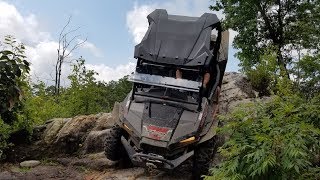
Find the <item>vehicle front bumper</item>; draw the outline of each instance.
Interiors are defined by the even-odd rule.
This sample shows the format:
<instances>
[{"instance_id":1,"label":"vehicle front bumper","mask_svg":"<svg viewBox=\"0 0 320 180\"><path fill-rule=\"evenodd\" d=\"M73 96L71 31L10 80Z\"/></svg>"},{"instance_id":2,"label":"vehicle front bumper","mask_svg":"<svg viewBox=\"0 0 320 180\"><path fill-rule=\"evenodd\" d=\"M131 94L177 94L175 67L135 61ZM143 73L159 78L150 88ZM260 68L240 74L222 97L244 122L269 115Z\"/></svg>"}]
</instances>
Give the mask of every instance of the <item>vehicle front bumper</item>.
<instances>
[{"instance_id":1,"label":"vehicle front bumper","mask_svg":"<svg viewBox=\"0 0 320 180\"><path fill-rule=\"evenodd\" d=\"M186 153L179 157L173 160L168 160L163 157L163 156L151 153L147 154L141 153L136 152L134 149L124 137L121 137L121 141L123 145L127 152L130 159L134 165L144 167L156 169L160 169L171 170L175 168L192 156L194 155L194 151L189 151L191 152Z\"/></svg>"}]
</instances>

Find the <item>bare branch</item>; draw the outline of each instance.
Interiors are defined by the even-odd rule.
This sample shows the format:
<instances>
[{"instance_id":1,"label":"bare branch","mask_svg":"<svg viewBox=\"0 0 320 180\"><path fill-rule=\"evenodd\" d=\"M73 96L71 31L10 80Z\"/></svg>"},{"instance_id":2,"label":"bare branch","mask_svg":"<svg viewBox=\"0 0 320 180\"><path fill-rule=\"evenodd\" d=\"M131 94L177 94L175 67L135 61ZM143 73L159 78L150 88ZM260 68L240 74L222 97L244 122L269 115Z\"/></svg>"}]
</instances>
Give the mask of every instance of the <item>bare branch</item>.
<instances>
[{"instance_id":1,"label":"bare branch","mask_svg":"<svg viewBox=\"0 0 320 180\"><path fill-rule=\"evenodd\" d=\"M77 41L81 35L72 35L71 39L69 37L80 29L80 27L75 28L68 31L66 30L68 27L71 21L71 15L60 33L59 38L59 46L57 50L58 56L57 61L55 65L55 95L59 95L60 86L61 82L61 76L63 63L70 63L71 61L70 62L65 59L74 51L74 50L78 48L82 45L87 41L87 37L85 40L81 41ZM70 50L70 46L73 44L72 48Z\"/></svg>"},{"instance_id":2,"label":"bare branch","mask_svg":"<svg viewBox=\"0 0 320 180\"><path fill-rule=\"evenodd\" d=\"M67 35L72 33L75 32L81 28L79 27L76 28L71 30L65 33L64 36L68 36Z\"/></svg>"},{"instance_id":3,"label":"bare branch","mask_svg":"<svg viewBox=\"0 0 320 180\"><path fill-rule=\"evenodd\" d=\"M59 43L61 41L61 37L63 33L69 24L70 24L72 16L70 15L67 22L60 33L59 38Z\"/></svg>"},{"instance_id":4,"label":"bare branch","mask_svg":"<svg viewBox=\"0 0 320 180\"><path fill-rule=\"evenodd\" d=\"M69 46L76 38L81 37L81 35L77 35L75 36L66 44L65 48L67 49Z\"/></svg>"},{"instance_id":5,"label":"bare branch","mask_svg":"<svg viewBox=\"0 0 320 180\"><path fill-rule=\"evenodd\" d=\"M74 45L73 47L65 57L68 57L71 53L73 51L82 45L87 41L87 38L81 42Z\"/></svg>"}]
</instances>

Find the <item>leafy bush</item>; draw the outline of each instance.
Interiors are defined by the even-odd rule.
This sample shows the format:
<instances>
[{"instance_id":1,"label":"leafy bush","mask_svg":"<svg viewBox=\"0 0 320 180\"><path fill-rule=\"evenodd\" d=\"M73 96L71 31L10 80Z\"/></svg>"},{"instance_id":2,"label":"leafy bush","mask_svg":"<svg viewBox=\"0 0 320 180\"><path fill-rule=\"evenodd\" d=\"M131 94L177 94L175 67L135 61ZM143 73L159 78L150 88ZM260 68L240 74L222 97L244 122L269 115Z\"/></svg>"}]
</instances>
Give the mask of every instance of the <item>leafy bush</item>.
<instances>
[{"instance_id":1,"label":"leafy bush","mask_svg":"<svg viewBox=\"0 0 320 180\"><path fill-rule=\"evenodd\" d=\"M319 122L320 118L319 111L319 97L315 97L312 101L307 102L297 96L283 97L276 96L271 102L264 104L248 104L238 108L234 113L222 118L227 124L220 129L220 133L228 134L229 139L219 150L225 159L219 166L212 169L212 176L205 177L207 179L297 179L307 177L311 179L319 178L319 174L320 168L316 166L319 162L320 146L320 135Z\"/></svg>"},{"instance_id":2,"label":"leafy bush","mask_svg":"<svg viewBox=\"0 0 320 180\"><path fill-rule=\"evenodd\" d=\"M50 96L45 94L35 95L31 95L29 94L26 98L24 102L24 110L23 114L27 115L34 123L35 124L41 124L45 122L47 120L56 117L67 117L67 113L65 112L65 108L60 105L57 102L54 96Z\"/></svg>"},{"instance_id":3,"label":"leafy bush","mask_svg":"<svg viewBox=\"0 0 320 180\"><path fill-rule=\"evenodd\" d=\"M249 79L252 84L253 88L259 92L259 96L267 96L271 94L271 90L270 87L272 79L270 75L269 71L266 70L265 67L261 66L258 66L255 70L251 70L247 72L247 75Z\"/></svg>"},{"instance_id":4,"label":"leafy bush","mask_svg":"<svg viewBox=\"0 0 320 180\"><path fill-rule=\"evenodd\" d=\"M259 92L259 96L267 96L271 94L275 91L275 87L277 79L278 78L276 74L278 72L277 68L276 57L275 51L270 48L261 58L260 62L255 64L252 68L246 70L245 72L249 79L254 89L258 91Z\"/></svg>"},{"instance_id":5,"label":"leafy bush","mask_svg":"<svg viewBox=\"0 0 320 180\"><path fill-rule=\"evenodd\" d=\"M21 101L22 90L21 90L23 82L25 76L29 71L29 63L25 59L24 52L25 48L23 44L18 44L14 38L10 36L6 36L4 43L6 45L4 50L0 51L0 113L4 113L4 112L12 110L16 102Z\"/></svg>"},{"instance_id":6,"label":"leafy bush","mask_svg":"<svg viewBox=\"0 0 320 180\"><path fill-rule=\"evenodd\" d=\"M132 85L128 80L126 76L118 81L112 81L108 83L100 82L95 79L96 72L92 70L88 70L85 66L85 60L80 57L73 65L73 70L69 77L71 84L69 87L62 88L59 96L54 95L51 87L47 87L42 81L32 86L32 93L30 90L25 102L24 114L28 114L36 124L40 124L49 119L57 117L72 117L78 115L92 114L102 112L108 112L112 110L113 106L116 101L122 101L131 89Z\"/></svg>"},{"instance_id":7,"label":"leafy bush","mask_svg":"<svg viewBox=\"0 0 320 180\"><path fill-rule=\"evenodd\" d=\"M11 133L10 129L10 126L4 123L2 119L0 117L0 159L2 159L4 155L3 152L3 150L7 148L8 144L7 146L7 140L9 137L10 131Z\"/></svg>"},{"instance_id":8,"label":"leafy bush","mask_svg":"<svg viewBox=\"0 0 320 180\"><path fill-rule=\"evenodd\" d=\"M12 132L22 129L27 129L29 124L26 120L26 116L20 114L22 106L21 100L22 100L23 91L22 89L27 86L26 77L29 71L29 64L25 58L24 53L25 48L23 44L19 44L12 36L6 36L4 42L0 46L3 50L0 51L0 160L4 157L3 151L7 148L8 145L7 140Z\"/></svg>"},{"instance_id":9,"label":"leafy bush","mask_svg":"<svg viewBox=\"0 0 320 180\"><path fill-rule=\"evenodd\" d=\"M297 87L307 98L311 98L315 95L320 93L320 54L318 54L313 56L311 55L307 55L302 58L296 63L295 64L295 69L294 74L296 77L296 82L295 82Z\"/></svg>"}]
</instances>

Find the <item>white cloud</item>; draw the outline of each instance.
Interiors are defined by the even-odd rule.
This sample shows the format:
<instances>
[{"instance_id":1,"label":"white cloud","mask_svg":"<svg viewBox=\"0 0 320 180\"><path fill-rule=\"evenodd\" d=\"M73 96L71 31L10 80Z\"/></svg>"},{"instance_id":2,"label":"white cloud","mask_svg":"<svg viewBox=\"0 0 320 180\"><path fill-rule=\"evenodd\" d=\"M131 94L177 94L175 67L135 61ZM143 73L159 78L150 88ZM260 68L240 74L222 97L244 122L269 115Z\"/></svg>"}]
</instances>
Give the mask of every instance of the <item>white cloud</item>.
<instances>
[{"instance_id":1,"label":"white cloud","mask_svg":"<svg viewBox=\"0 0 320 180\"><path fill-rule=\"evenodd\" d=\"M40 41L44 41L49 39L50 38L50 34L46 32L40 31L40 27L37 20L35 15L31 14L25 17L22 16L14 6L8 3L1 1L0 2L0 36L2 37L6 35L13 35L17 38L23 42L25 42L31 44L36 43Z\"/></svg>"},{"instance_id":2,"label":"white cloud","mask_svg":"<svg viewBox=\"0 0 320 180\"><path fill-rule=\"evenodd\" d=\"M31 65L30 70L31 68L30 74L34 82L40 80L44 82L49 85L50 85L54 84L55 74L55 63L57 59L57 53L58 43L54 41L49 41L45 42L41 42L34 46L35 47L30 46L26 46L26 55L31 63ZM62 68L62 73L61 77L62 81L61 83L63 86L69 84L67 80L67 77L71 71L69 66L67 65L69 64L64 64Z\"/></svg>"},{"instance_id":3,"label":"white cloud","mask_svg":"<svg viewBox=\"0 0 320 180\"><path fill-rule=\"evenodd\" d=\"M32 81L41 80L51 84L53 69L54 71L54 63L56 59L58 43L51 40L50 33L41 31L41 28L37 19L35 15L31 14L24 17L16 8L15 6L8 3L0 0L0 35L1 41L5 35L13 35L18 41L23 42L26 46L26 55L28 60L31 64L30 69L31 69L30 73L31 75Z\"/></svg>"},{"instance_id":4,"label":"white cloud","mask_svg":"<svg viewBox=\"0 0 320 180\"><path fill-rule=\"evenodd\" d=\"M96 76L97 80L107 82L113 80L117 80L125 76L131 74L129 73L133 72L136 65L135 63L131 62L127 63L129 64L119 65L117 66L113 68L113 67L106 66L105 64L93 65L95 64L88 64L85 66L89 69L94 70L99 73L99 74L100 75Z\"/></svg>"},{"instance_id":5,"label":"white cloud","mask_svg":"<svg viewBox=\"0 0 320 180\"><path fill-rule=\"evenodd\" d=\"M80 47L82 49L87 50L95 57L100 58L104 57L103 52L92 43L87 41L83 43ZM78 42L79 43L84 41L80 39L77 40Z\"/></svg>"},{"instance_id":6,"label":"white cloud","mask_svg":"<svg viewBox=\"0 0 320 180\"><path fill-rule=\"evenodd\" d=\"M26 45L26 55L31 64L30 71L31 78L34 83L38 80L43 81L49 85L53 85L55 76L55 65L57 54L58 42L53 40L49 32L41 31L41 25L34 14L23 15L17 10L15 6L7 2L0 0L0 39L7 35L12 35ZM106 80L116 80L129 73L129 69L133 67L132 63L128 63L127 65L120 65L115 68L111 68L104 65L87 65L98 71L103 77L97 79ZM78 50L86 50L94 56L100 58L104 57L102 51L91 42L86 42ZM68 85L69 83L67 77L71 71L69 64L65 64L62 68L62 85ZM73 58L71 53L69 60Z\"/></svg>"},{"instance_id":7,"label":"white cloud","mask_svg":"<svg viewBox=\"0 0 320 180\"><path fill-rule=\"evenodd\" d=\"M146 20L147 15L155 9L154 5L143 5L139 6L136 4L135 3L134 9L128 12L127 15L127 25L129 29L129 33L133 36L134 40L135 43L139 43L142 39L146 31L147 31L148 25L147 18Z\"/></svg>"}]
</instances>

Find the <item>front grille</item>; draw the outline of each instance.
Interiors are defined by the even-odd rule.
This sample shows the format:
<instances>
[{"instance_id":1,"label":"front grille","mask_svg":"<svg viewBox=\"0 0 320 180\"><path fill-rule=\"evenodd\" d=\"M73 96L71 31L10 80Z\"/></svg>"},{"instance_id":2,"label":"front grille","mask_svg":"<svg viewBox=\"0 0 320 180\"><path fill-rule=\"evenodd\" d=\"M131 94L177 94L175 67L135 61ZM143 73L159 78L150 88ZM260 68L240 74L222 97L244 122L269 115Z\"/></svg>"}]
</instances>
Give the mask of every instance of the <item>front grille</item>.
<instances>
[{"instance_id":1,"label":"front grille","mask_svg":"<svg viewBox=\"0 0 320 180\"><path fill-rule=\"evenodd\" d=\"M162 156L166 156L168 153L168 149L166 148L158 147L146 144L141 144L141 147L144 153L146 154L150 153L157 154Z\"/></svg>"},{"instance_id":2,"label":"front grille","mask_svg":"<svg viewBox=\"0 0 320 180\"><path fill-rule=\"evenodd\" d=\"M140 146L143 152L143 153L148 154L150 153L160 155L170 160L170 159L174 159L178 157L183 154L183 153L186 149L187 148L182 148L171 150L166 148L158 147L147 144L141 144L141 146Z\"/></svg>"}]
</instances>

